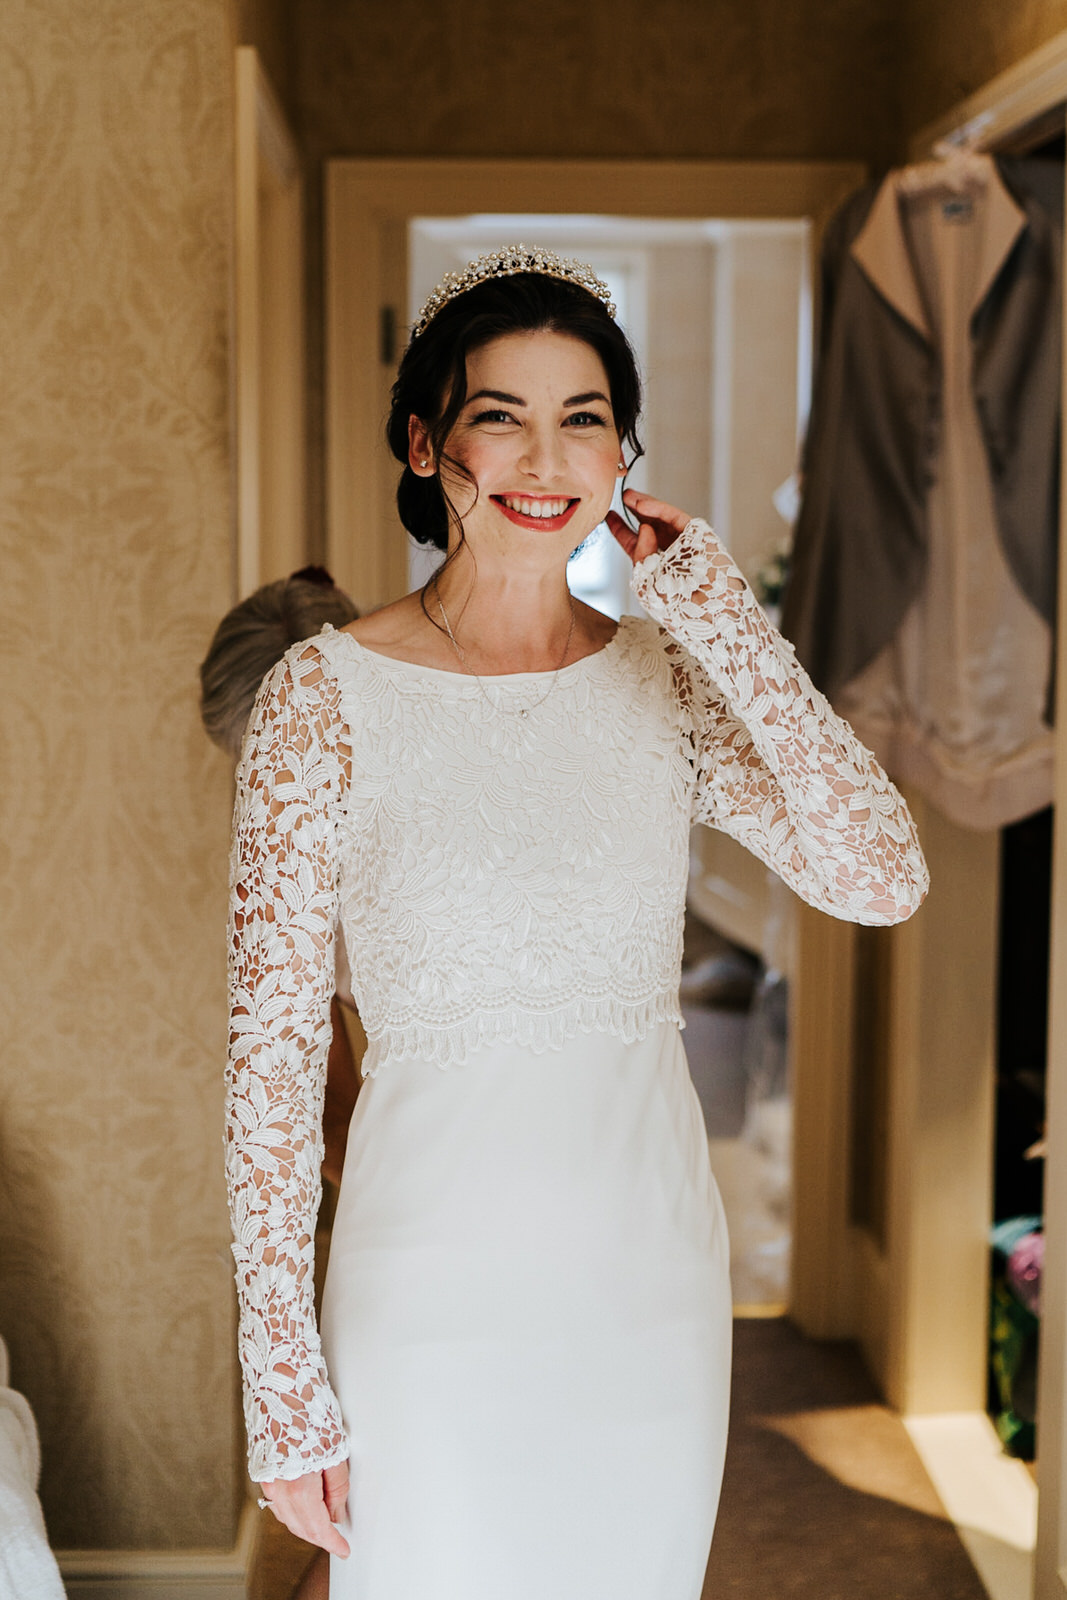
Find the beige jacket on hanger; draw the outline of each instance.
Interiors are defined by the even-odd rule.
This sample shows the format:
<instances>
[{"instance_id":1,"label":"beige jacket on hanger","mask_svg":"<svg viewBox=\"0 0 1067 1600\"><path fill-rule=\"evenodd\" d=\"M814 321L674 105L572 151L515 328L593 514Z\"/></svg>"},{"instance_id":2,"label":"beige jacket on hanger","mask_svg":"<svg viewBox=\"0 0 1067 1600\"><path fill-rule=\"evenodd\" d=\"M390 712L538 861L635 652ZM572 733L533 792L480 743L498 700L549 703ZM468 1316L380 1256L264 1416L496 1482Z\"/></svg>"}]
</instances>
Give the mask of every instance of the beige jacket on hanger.
<instances>
[{"instance_id":1,"label":"beige jacket on hanger","mask_svg":"<svg viewBox=\"0 0 1067 1600\"><path fill-rule=\"evenodd\" d=\"M976 398L974 315L1003 285L997 282L1029 220L989 157L970 155L895 171L884 180L848 253L875 291L933 356L940 394L934 417L937 447L920 490L925 500L922 576L888 642L843 684L829 685L835 703L895 777L913 784L950 818L963 826L993 829L1048 805L1052 795L1053 736L1045 720L1052 654L1051 628L1010 570L999 529L990 461L989 416L985 436ZM846 523L883 522L886 540L895 537L892 501L874 510L854 502L839 509ZM883 426L924 430L929 425L916 403L913 415L893 416L887 402ZM861 603L876 614L880 597L867 585ZM914 561L905 537L899 554ZM874 437L866 447L877 452L882 442ZM1032 536L1039 541L1045 530L1035 524ZM865 369L856 381L874 381Z\"/></svg>"}]
</instances>

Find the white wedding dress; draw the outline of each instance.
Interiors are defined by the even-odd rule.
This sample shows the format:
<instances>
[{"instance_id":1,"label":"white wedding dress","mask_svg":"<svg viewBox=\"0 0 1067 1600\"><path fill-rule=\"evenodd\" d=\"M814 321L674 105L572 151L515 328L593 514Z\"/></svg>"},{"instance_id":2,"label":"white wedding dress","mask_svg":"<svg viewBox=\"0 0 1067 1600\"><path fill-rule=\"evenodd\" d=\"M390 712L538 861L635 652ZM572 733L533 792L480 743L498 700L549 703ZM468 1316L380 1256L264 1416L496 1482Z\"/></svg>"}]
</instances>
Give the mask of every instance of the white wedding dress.
<instances>
[{"instance_id":1,"label":"white wedding dress","mask_svg":"<svg viewBox=\"0 0 1067 1600\"><path fill-rule=\"evenodd\" d=\"M804 898L837 916L884 924L909 916L926 891L925 867L906 808L875 762L813 688L705 523L695 520L672 546L635 570L635 589L653 620L624 618L608 647L559 671L480 679L382 657L332 628L291 650L262 687L241 760L234 843L228 1156L252 1478L289 1478L350 1458L349 1560L331 1560L331 1600L698 1600L715 1516L727 1432L731 1315L726 1228L679 1032L678 983L691 820L723 827L778 870ZM319 1185L321 1109L338 918L369 1043L334 1226L319 1343L313 1307L312 1244Z\"/></svg>"}]
</instances>

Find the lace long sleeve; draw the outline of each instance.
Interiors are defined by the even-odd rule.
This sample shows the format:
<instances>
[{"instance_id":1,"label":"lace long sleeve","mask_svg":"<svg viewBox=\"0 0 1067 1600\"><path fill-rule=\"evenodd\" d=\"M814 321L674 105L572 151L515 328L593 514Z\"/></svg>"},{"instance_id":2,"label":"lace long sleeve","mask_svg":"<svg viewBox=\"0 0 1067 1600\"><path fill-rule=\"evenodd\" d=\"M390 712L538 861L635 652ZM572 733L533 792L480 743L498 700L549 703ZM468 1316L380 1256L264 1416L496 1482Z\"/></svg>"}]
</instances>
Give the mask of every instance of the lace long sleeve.
<instances>
[{"instance_id":1,"label":"lace long sleeve","mask_svg":"<svg viewBox=\"0 0 1067 1600\"><path fill-rule=\"evenodd\" d=\"M330 1389L320 1348L313 1301L314 1224L321 1194L322 1111L334 976L334 928L337 894L335 814L344 786L345 735L333 681L324 674L314 644L292 650L263 683L253 714L238 776L232 853L229 962L231 1019L227 1084L226 1162L240 1313L239 1339L251 1477L257 1481L294 1477L341 1462L349 1454L338 1405Z\"/></svg>"},{"instance_id":2,"label":"lace long sleeve","mask_svg":"<svg viewBox=\"0 0 1067 1600\"><path fill-rule=\"evenodd\" d=\"M697 779L694 818L730 834L772 868L808 903L838 918L870 925L892 924L910 917L925 896L929 876L907 806L876 760L813 685L786 640L770 625L743 577L706 522L695 518L668 549L648 557L634 569L633 589L649 613L682 649L671 646L680 690L693 717Z\"/></svg>"}]
</instances>

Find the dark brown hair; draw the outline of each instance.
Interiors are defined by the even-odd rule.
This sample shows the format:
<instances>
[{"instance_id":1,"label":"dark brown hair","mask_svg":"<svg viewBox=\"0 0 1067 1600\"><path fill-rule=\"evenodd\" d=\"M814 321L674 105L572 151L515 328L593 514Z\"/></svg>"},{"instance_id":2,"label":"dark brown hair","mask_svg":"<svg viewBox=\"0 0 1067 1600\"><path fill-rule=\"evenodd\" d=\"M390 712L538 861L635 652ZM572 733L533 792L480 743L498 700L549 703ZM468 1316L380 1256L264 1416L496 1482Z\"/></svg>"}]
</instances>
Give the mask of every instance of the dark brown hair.
<instances>
[{"instance_id":1,"label":"dark brown hair","mask_svg":"<svg viewBox=\"0 0 1067 1600\"><path fill-rule=\"evenodd\" d=\"M615 423L621 441L629 446L635 458L644 453L636 431L641 405L641 386L636 359L625 334L597 297L575 283L536 273L519 273L487 280L448 302L410 343L402 359L394 387L386 434L393 455L405 466L396 492L400 521L417 542L447 550L450 518L459 520L438 476L418 477L409 467L409 418L413 415L427 424L435 461L445 460L458 475L471 478L461 464L444 455L444 447L466 400L466 356L508 334L553 331L582 340L598 354L606 371Z\"/></svg>"}]
</instances>

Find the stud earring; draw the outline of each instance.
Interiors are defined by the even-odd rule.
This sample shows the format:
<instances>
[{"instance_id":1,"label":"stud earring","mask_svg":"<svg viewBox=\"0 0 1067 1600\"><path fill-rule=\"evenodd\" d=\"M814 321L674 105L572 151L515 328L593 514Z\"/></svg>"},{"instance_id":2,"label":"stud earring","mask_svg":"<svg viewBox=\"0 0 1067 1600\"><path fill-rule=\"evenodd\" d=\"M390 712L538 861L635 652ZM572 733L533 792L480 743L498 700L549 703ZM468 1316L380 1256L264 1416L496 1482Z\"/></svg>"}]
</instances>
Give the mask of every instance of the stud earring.
<instances>
[{"instance_id":1,"label":"stud earring","mask_svg":"<svg viewBox=\"0 0 1067 1600\"><path fill-rule=\"evenodd\" d=\"M617 470L624 472L628 470L624 461L619 461Z\"/></svg>"},{"instance_id":2,"label":"stud earring","mask_svg":"<svg viewBox=\"0 0 1067 1600\"><path fill-rule=\"evenodd\" d=\"M428 460L424 459L419 462L421 468L426 468L428 464Z\"/></svg>"}]
</instances>

